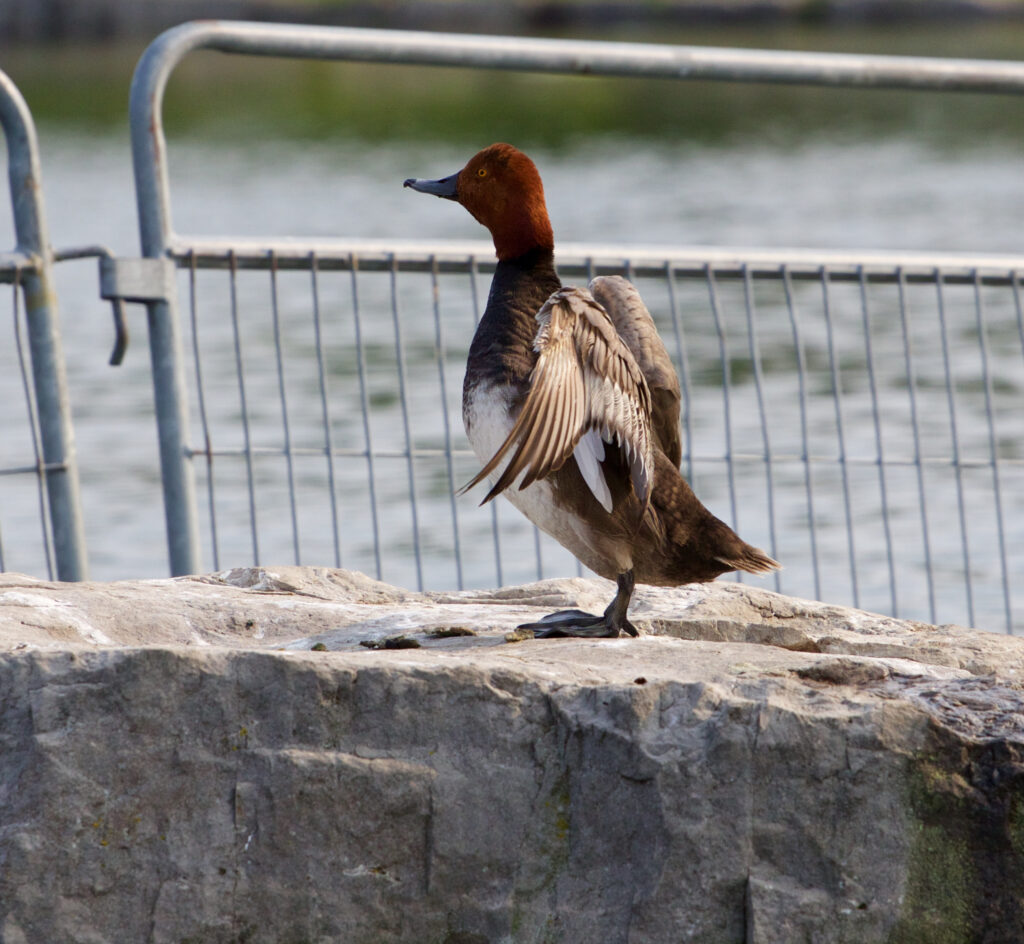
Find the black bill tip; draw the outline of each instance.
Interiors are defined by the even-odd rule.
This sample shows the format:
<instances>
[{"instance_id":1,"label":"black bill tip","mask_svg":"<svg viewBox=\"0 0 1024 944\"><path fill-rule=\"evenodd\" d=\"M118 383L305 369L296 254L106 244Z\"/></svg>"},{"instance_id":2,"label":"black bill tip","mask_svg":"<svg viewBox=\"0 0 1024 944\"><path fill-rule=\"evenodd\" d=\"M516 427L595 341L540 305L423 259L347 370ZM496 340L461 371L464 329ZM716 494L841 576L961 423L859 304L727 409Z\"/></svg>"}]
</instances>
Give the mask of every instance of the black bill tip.
<instances>
[{"instance_id":1,"label":"black bill tip","mask_svg":"<svg viewBox=\"0 0 1024 944\"><path fill-rule=\"evenodd\" d=\"M409 178L404 181L403 186L424 193L431 194L446 199L457 200L457 184L458 174L454 174L445 178L434 180L413 178Z\"/></svg>"}]
</instances>

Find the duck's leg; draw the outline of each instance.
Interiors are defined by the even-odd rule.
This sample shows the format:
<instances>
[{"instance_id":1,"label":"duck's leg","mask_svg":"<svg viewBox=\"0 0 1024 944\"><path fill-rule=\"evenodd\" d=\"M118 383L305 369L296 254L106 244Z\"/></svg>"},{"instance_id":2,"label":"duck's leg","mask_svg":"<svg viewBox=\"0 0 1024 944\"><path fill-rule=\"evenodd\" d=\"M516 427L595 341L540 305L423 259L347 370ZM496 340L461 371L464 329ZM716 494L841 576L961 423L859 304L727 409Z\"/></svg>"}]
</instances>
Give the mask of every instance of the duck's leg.
<instances>
[{"instance_id":1,"label":"duck's leg","mask_svg":"<svg viewBox=\"0 0 1024 944\"><path fill-rule=\"evenodd\" d=\"M518 628L534 630L536 638L571 637L618 637L621 630L634 637L638 636L638 631L626 617L635 581L632 569L619 574L617 581L618 588L616 595L603 614L598 616L574 609L553 613L534 623L523 624Z\"/></svg>"}]
</instances>

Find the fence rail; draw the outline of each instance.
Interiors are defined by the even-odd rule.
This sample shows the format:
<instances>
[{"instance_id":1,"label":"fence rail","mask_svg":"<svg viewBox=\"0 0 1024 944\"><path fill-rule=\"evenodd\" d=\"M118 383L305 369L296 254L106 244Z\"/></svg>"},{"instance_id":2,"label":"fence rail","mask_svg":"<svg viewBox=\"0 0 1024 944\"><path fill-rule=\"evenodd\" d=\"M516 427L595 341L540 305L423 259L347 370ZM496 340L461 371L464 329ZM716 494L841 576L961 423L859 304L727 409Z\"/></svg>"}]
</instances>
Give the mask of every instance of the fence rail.
<instances>
[{"instance_id":1,"label":"fence rail","mask_svg":"<svg viewBox=\"0 0 1024 944\"><path fill-rule=\"evenodd\" d=\"M566 243L558 245L559 272L575 276L630 271L639 276L661 276L669 266L678 275L701 276L710 265L720 276L737 278L747 271L755 275L772 275L786 267L793 279L818 280L825 269L831 280L883 282L933 283L938 275L945 284L972 284L979 278L983 284L1010 286L1024 274L1024 255L945 252L923 252L781 248L648 246L629 244L614 246ZM171 237L166 253L180 266L194 263L203 268L267 269L272 256L278 269L307 269L314 254L322 270L351 270L355 258L360 271L385 271L397 265L404 271L465 271L471 261L481 273L493 273L496 263L491 243L481 240L440 240L423 243L409 240L242 237Z\"/></svg>"}]
</instances>

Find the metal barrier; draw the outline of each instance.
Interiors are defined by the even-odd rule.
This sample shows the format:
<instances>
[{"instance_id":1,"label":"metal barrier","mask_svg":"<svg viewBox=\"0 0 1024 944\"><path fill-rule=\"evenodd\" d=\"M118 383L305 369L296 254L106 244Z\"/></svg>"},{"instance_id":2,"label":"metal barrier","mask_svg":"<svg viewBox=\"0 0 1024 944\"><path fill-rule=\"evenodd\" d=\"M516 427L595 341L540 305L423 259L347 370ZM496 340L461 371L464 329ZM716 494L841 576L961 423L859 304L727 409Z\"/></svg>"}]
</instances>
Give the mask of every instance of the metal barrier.
<instances>
[{"instance_id":1,"label":"metal barrier","mask_svg":"<svg viewBox=\"0 0 1024 944\"><path fill-rule=\"evenodd\" d=\"M37 140L31 116L22 96L7 76L0 71L0 118L7 145L9 187L18 246L12 252L0 253L0 281L12 284L11 344L0 349L0 369L11 388L5 400L4 434L0 452L0 476L5 477L4 504L0 509L0 570L43 571L62 580L79 580L88 576L74 442L52 273L53 255L47 234ZM3 536L16 533L15 551L5 547ZM40 544L36 548L27 535L39 527ZM23 399L25 411L22 418L14 405Z\"/></svg>"},{"instance_id":2,"label":"metal barrier","mask_svg":"<svg viewBox=\"0 0 1024 944\"><path fill-rule=\"evenodd\" d=\"M517 39L231 23L200 23L168 30L143 55L132 86L132 133L144 259L108 265L105 295L147 302L171 567L175 574L200 570L202 545L215 566L293 561L356 567L391 581L432 587L492 584L575 572L571 557L498 502L486 511L456 502L453 491L477 469L463 439L459 400L462 367L494 259L489 242L430 244L190 237L173 232L161 103L167 78L191 50L558 72L1024 93L1024 66L1016 64ZM1024 319L1020 308L1024 257L559 246L559 270L569 281L615 271L635 279L676 359L685 395L683 468L704 502L787 565L773 585L782 591L914 617L1013 629L1021 624L1024 470L1018 439L1003 439L1024 384ZM194 462L202 468L198 499Z\"/></svg>"}]
</instances>

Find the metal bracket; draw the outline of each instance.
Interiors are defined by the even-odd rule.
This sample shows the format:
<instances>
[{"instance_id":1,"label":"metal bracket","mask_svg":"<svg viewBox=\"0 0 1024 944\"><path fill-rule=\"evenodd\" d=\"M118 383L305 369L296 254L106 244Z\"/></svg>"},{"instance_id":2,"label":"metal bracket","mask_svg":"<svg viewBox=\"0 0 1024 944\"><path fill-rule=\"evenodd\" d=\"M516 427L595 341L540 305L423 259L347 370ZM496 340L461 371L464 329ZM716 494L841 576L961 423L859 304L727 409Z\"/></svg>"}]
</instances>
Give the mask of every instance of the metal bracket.
<instances>
[{"instance_id":1,"label":"metal bracket","mask_svg":"<svg viewBox=\"0 0 1024 944\"><path fill-rule=\"evenodd\" d=\"M166 301L171 296L175 269L174 263L168 258L138 258L100 257L99 262L101 297L108 300L118 299L130 302L141 302Z\"/></svg>"},{"instance_id":2,"label":"metal bracket","mask_svg":"<svg viewBox=\"0 0 1024 944\"><path fill-rule=\"evenodd\" d=\"M100 287L100 296L113 302L116 340L110 360L110 365L119 365L123 359L129 336L123 308L124 302L144 303L148 302L167 301L173 289L175 267L173 262L166 258L122 258L102 255L99 259Z\"/></svg>"},{"instance_id":3,"label":"metal bracket","mask_svg":"<svg viewBox=\"0 0 1024 944\"><path fill-rule=\"evenodd\" d=\"M113 366L121 365L129 340L129 334L124 312L124 302L140 302L167 301L173 289L175 266L169 258L118 258L104 245L91 245L55 251L53 257L55 262L97 257L99 261L100 296L112 302L115 330L115 344L108 363Z\"/></svg>"}]
</instances>

